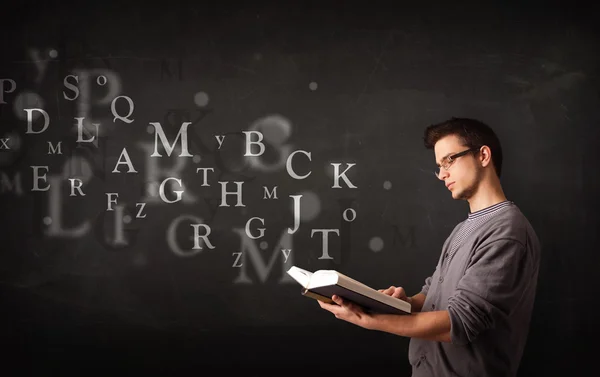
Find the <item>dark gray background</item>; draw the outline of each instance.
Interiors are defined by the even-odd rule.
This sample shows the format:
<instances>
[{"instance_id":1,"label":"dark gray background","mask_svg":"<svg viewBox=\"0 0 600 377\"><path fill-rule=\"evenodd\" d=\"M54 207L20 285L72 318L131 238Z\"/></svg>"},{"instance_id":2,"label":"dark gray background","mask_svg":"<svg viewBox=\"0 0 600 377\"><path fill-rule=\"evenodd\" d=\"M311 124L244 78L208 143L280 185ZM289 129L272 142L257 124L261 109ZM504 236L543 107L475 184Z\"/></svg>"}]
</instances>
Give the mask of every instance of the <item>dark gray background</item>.
<instances>
[{"instance_id":1,"label":"dark gray background","mask_svg":"<svg viewBox=\"0 0 600 377\"><path fill-rule=\"evenodd\" d=\"M249 266L250 285L234 283L241 270L232 266L241 241L232 229L242 228L250 216L264 217L268 249L260 251L267 262L284 228L292 226L290 195L311 191L320 199L319 216L302 224L293 242L294 263L311 270L335 268L377 289L398 284L414 295L434 270L442 244L454 226L467 216L468 204L456 201L433 175L434 153L422 147L423 128L453 116L478 118L495 128L504 148L503 188L535 227L543 246L538 295L520 376L570 374L592 365L598 331L595 322L598 209L598 33L592 26L595 9L542 5L412 6L279 4L177 6L172 3L133 5L101 3L97 5L45 5L13 6L3 11L1 78L14 78L17 88L0 107L1 135L19 134L23 143L17 152L3 151L1 171L10 176L21 172L24 195L3 191L0 259L3 341L8 362L25 356L28 362L5 365L45 375L73 375L147 373L192 375L213 370L259 371L274 370L286 375L292 370L351 372L364 365L383 375L410 376L407 352L409 339L362 329L338 320L299 294L299 286L282 282L280 258L264 280ZM67 156L47 156L47 140L72 145L76 105L62 97L64 77L77 69L110 69L121 77L121 92L135 101L134 123L113 122L109 106L97 106L92 112L108 133L93 159L100 172L83 187L87 197L71 198L63 185L63 222L71 227L94 218L97 229L75 239L50 238L43 233L49 193L31 193L31 165L49 165L51 175L59 172ZM201 199L197 204L148 205L146 219L136 219L128 226L130 246L114 250L101 241L111 236L111 218L97 218L106 207L105 192L119 192L133 217L143 189L146 154L135 143L154 141L146 129L150 122L161 122L165 129L193 119L191 152L202 157L201 164L189 163L182 176L188 190ZM310 164L299 155L298 172L313 171L308 180L294 181L284 170L231 172L241 159L241 131L248 130L255 121L276 113L292 123L288 145L313 153ZM214 248L186 258L174 255L166 240L166 228L182 213L212 220ZM194 168L214 166L220 180L244 180L244 211L236 207L220 208L214 216L209 205L220 197L216 179L205 189ZM25 136L26 123L14 109L14 100L23 90L39 94L52 121L47 133ZM359 189L332 189L331 162L356 163L348 176ZM330 238L330 260L321 260L321 236L310 236L312 228L339 228L341 236ZM139 175L110 174L123 147L127 148ZM46 61L52 48L58 52L39 81L30 51L34 48ZM214 152L214 135L229 133L220 156L203 149L198 140ZM263 186L278 186L279 201L263 201ZM194 94L203 91L211 99L203 109L194 104ZM356 209L357 220L344 223L340 212L349 207ZM376 236L384 242L382 251L371 250L368 243ZM177 239L190 247L189 233L182 230ZM94 87L92 99L103 95L102 88ZM278 157L271 146L266 160Z\"/></svg>"}]
</instances>

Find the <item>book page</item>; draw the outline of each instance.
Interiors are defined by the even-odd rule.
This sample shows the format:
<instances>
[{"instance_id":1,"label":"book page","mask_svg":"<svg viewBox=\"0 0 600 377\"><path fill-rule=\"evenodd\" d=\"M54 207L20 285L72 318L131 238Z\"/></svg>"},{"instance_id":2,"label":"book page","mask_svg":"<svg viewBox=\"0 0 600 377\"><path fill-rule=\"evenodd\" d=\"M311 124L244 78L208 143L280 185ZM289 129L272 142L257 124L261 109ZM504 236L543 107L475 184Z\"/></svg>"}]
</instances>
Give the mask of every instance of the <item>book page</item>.
<instances>
[{"instance_id":1,"label":"book page","mask_svg":"<svg viewBox=\"0 0 600 377\"><path fill-rule=\"evenodd\" d=\"M311 289L314 288L331 285L334 285L338 283L339 275L338 271L332 270L317 270L312 276L309 284L307 288Z\"/></svg>"},{"instance_id":2,"label":"book page","mask_svg":"<svg viewBox=\"0 0 600 377\"><path fill-rule=\"evenodd\" d=\"M387 295L372 288L343 274L336 272L339 277L338 284L352 290L364 295L385 303L392 306L406 311L409 313L411 312L411 307L410 303L400 299Z\"/></svg>"},{"instance_id":3,"label":"book page","mask_svg":"<svg viewBox=\"0 0 600 377\"><path fill-rule=\"evenodd\" d=\"M310 281L313 274L312 272L305 270L295 266L293 266L286 272L294 279L305 288L307 287Z\"/></svg>"}]
</instances>

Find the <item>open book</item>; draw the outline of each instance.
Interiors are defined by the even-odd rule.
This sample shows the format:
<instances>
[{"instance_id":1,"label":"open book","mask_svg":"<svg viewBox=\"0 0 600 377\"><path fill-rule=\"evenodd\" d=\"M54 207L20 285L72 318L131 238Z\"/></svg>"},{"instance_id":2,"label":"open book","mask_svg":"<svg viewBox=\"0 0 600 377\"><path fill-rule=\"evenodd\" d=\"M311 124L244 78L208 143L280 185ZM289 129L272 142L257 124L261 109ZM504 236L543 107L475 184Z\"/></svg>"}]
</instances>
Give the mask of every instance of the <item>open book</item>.
<instances>
[{"instance_id":1,"label":"open book","mask_svg":"<svg viewBox=\"0 0 600 377\"><path fill-rule=\"evenodd\" d=\"M318 270L313 273L295 266L293 266L286 272L304 288L301 290L302 295L328 303L335 303L330 299L334 294L353 302L363 307L366 311L373 312L391 314L411 314L411 304L406 301L384 294L353 279L335 270Z\"/></svg>"}]
</instances>

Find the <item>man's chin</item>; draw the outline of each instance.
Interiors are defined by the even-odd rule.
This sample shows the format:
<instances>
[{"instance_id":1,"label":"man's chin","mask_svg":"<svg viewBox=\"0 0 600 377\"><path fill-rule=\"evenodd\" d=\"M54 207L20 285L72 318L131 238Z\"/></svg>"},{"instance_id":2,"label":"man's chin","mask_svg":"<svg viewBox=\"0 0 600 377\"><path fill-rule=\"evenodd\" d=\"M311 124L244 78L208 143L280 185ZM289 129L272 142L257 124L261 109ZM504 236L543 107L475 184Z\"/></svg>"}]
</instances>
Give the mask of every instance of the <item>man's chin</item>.
<instances>
[{"instance_id":1,"label":"man's chin","mask_svg":"<svg viewBox=\"0 0 600 377\"><path fill-rule=\"evenodd\" d=\"M456 200L464 200L468 199L464 196L464 192L458 191L451 191L452 198Z\"/></svg>"}]
</instances>

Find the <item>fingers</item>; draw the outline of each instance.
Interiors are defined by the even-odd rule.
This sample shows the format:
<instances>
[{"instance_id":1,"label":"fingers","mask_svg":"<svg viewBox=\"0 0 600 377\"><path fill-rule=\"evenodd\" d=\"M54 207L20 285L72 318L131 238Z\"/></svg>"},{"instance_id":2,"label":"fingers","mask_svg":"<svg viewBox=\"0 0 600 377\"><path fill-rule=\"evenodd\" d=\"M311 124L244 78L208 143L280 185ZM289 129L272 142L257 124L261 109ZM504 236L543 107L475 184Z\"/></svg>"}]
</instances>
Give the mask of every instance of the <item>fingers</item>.
<instances>
[{"instance_id":1,"label":"fingers","mask_svg":"<svg viewBox=\"0 0 600 377\"><path fill-rule=\"evenodd\" d=\"M390 286L389 288L385 289L381 289L378 291L388 295L396 297L400 297L397 295L401 295L404 294L404 289L401 287Z\"/></svg>"},{"instance_id":2,"label":"fingers","mask_svg":"<svg viewBox=\"0 0 600 377\"><path fill-rule=\"evenodd\" d=\"M323 302L319 300L317 300L318 303L321 308L328 311L332 313L337 317L341 312L342 308L341 307L341 303L344 301L338 296L333 296L332 299L335 302L331 304Z\"/></svg>"},{"instance_id":3,"label":"fingers","mask_svg":"<svg viewBox=\"0 0 600 377\"><path fill-rule=\"evenodd\" d=\"M401 287L390 286L389 288L385 289L379 289L378 291L385 294L396 298L400 298L402 299L407 297L404 289Z\"/></svg>"},{"instance_id":4,"label":"fingers","mask_svg":"<svg viewBox=\"0 0 600 377\"><path fill-rule=\"evenodd\" d=\"M339 310L343 310L347 312L361 313L363 310L360 306L351 301L342 298L342 297L333 294L332 299L337 305L337 309L340 314Z\"/></svg>"},{"instance_id":5,"label":"fingers","mask_svg":"<svg viewBox=\"0 0 600 377\"><path fill-rule=\"evenodd\" d=\"M390 288L378 290L381 292L387 295L393 295L391 294L395 291L396 287L392 286L388 287Z\"/></svg>"},{"instance_id":6,"label":"fingers","mask_svg":"<svg viewBox=\"0 0 600 377\"><path fill-rule=\"evenodd\" d=\"M324 309L331 310L329 309L340 307L338 306L347 305L351 303L342 299L340 296L334 295L330 299L334 302L326 302L319 300L317 300L318 304Z\"/></svg>"},{"instance_id":7,"label":"fingers","mask_svg":"<svg viewBox=\"0 0 600 377\"><path fill-rule=\"evenodd\" d=\"M334 303L340 306L342 306L343 302L342 298L336 295L333 295L331 298Z\"/></svg>"},{"instance_id":8,"label":"fingers","mask_svg":"<svg viewBox=\"0 0 600 377\"><path fill-rule=\"evenodd\" d=\"M406 297L406 294L403 288L401 287L397 287L399 288L396 288L392 295L392 297L398 298L402 298Z\"/></svg>"},{"instance_id":9,"label":"fingers","mask_svg":"<svg viewBox=\"0 0 600 377\"><path fill-rule=\"evenodd\" d=\"M317 300L318 303L321 308L328 311L333 313L338 307L338 305L334 304L330 304Z\"/></svg>"}]
</instances>

